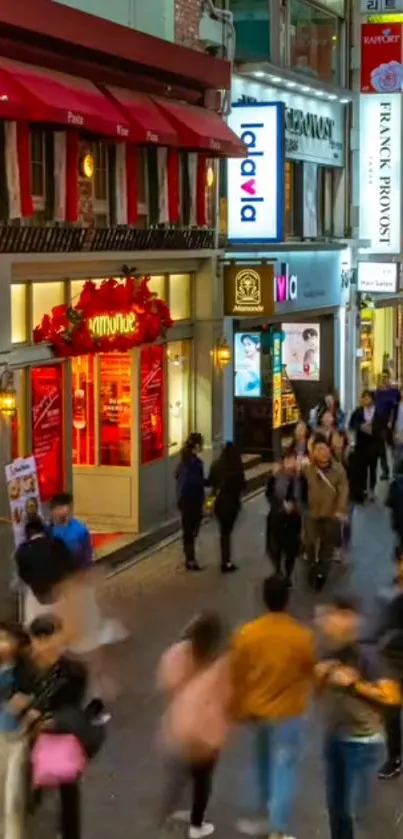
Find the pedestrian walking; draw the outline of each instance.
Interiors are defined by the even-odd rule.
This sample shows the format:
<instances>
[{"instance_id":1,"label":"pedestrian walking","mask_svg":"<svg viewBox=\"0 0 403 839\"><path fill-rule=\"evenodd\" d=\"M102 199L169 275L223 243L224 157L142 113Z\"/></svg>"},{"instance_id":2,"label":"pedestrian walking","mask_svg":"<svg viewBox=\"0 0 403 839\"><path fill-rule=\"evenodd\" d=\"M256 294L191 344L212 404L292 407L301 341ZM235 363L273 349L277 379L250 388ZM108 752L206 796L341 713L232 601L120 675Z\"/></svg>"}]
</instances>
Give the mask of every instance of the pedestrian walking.
<instances>
[{"instance_id":1,"label":"pedestrian walking","mask_svg":"<svg viewBox=\"0 0 403 839\"><path fill-rule=\"evenodd\" d=\"M301 533L304 483L297 465L297 459L293 447L284 452L280 467L270 475L266 487L266 497L269 504L269 512L267 517L266 540L267 552L273 563L276 574L284 576L288 585L292 586L292 577L296 561L301 549Z\"/></svg>"},{"instance_id":2,"label":"pedestrian walking","mask_svg":"<svg viewBox=\"0 0 403 839\"><path fill-rule=\"evenodd\" d=\"M333 459L329 445L323 437L316 435L313 442L312 451L312 462L304 469L303 473L307 483L307 513L304 526L304 537L310 576L313 585L318 588L322 587L326 580L334 551L341 543L342 526L348 518L348 482L344 467Z\"/></svg>"},{"instance_id":3,"label":"pedestrian walking","mask_svg":"<svg viewBox=\"0 0 403 839\"><path fill-rule=\"evenodd\" d=\"M399 400L395 405L392 412L391 429L391 434L393 453L394 467L395 471L399 464L403 459L403 388L401 388L399 392Z\"/></svg>"},{"instance_id":4,"label":"pedestrian walking","mask_svg":"<svg viewBox=\"0 0 403 839\"><path fill-rule=\"evenodd\" d=\"M323 661L317 666L317 672L325 718L325 744L324 748L327 804L331 839L355 839L355 819L368 801L371 783L376 777L376 772L383 746L383 717L385 709L399 707L401 702L401 692L397 681L388 677L388 670L374 646L359 641L361 617L356 601L348 595L335 596L330 606L322 610L319 625L326 647L326 654Z\"/></svg>"},{"instance_id":5,"label":"pedestrian walking","mask_svg":"<svg viewBox=\"0 0 403 839\"><path fill-rule=\"evenodd\" d=\"M310 433L307 424L301 419L297 424L294 431L292 445L294 449L296 457L301 460L307 458L309 454L308 446Z\"/></svg>"},{"instance_id":6,"label":"pedestrian walking","mask_svg":"<svg viewBox=\"0 0 403 839\"><path fill-rule=\"evenodd\" d=\"M379 458L382 450L382 435L384 431L384 418L376 409L374 397L371 391L364 390L361 397L361 404L354 410L350 419L350 430L355 434L355 447L352 462L352 480L354 499L357 503L363 503L367 495L370 501L375 500L375 489L377 481L377 471Z\"/></svg>"},{"instance_id":7,"label":"pedestrian walking","mask_svg":"<svg viewBox=\"0 0 403 839\"><path fill-rule=\"evenodd\" d=\"M310 702L314 684L315 652L313 632L287 614L290 590L285 579L276 575L266 579L263 584L263 597L265 614L236 632L233 641L231 659L234 697L233 702L235 719L248 725L253 741L257 791L259 791L259 819L242 819L238 825L240 831L254 836L268 831L271 839L287 839L296 789L299 763L304 735L305 717Z\"/></svg>"},{"instance_id":8,"label":"pedestrian walking","mask_svg":"<svg viewBox=\"0 0 403 839\"><path fill-rule=\"evenodd\" d=\"M390 370L387 369L382 372L380 384L376 390L374 399L376 411L379 418L380 434L380 442L379 455L381 467L381 480L389 480L389 471L388 452L389 444L392 443L392 436L391 429L395 410L400 398L399 389L392 382Z\"/></svg>"},{"instance_id":9,"label":"pedestrian walking","mask_svg":"<svg viewBox=\"0 0 403 839\"><path fill-rule=\"evenodd\" d=\"M203 462L199 455L203 445L203 437L197 433L192 433L182 450L180 462L176 471L177 501L181 517L184 556L186 569L190 571L200 571L201 567L196 558L195 544L200 528L203 516L203 510L205 498L205 487L206 483Z\"/></svg>"},{"instance_id":10,"label":"pedestrian walking","mask_svg":"<svg viewBox=\"0 0 403 839\"><path fill-rule=\"evenodd\" d=\"M231 539L233 530L241 509L241 496L246 487L244 468L241 456L232 442L227 442L218 458L212 463L208 477L207 484L212 487L213 494L215 498L214 505L214 512L219 525L220 533L221 570L224 574L236 571L237 567L232 560Z\"/></svg>"},{"instance_id":11,"label":"pedestrian walking","mask_svg":"<svg viewBox=\"0 0 403 839\"><path fill-rule=\"evenodd\" d=\"M396 554L399 558L403 551L403 458L396 467L396 473L393 480L390 485L388 495L386 501L386 505L391 509L391 523L396 539Z\"/></svg>"},{"instance_id":12,"label":"pedestrian walking","mask_svg":"<svg viewBox=\"0 0 403 839\"><path fill-rule=\"evenodd\" d=\"M162 815L164 822L168 817L189 823L189 839L202 839L214 833L214 825L204 820L211 792L213 775L229 731L231 690L230 675L226 638L221 620L216 613L203 612L193 621L184 634L183 638L164 654L158 667L158 683L169 699L169 706L163 720L163 742L169 758L168 784ZM192 787L192 805L190 811L174 811L184 787L189 780Z\"/></svg>"},{"instance_id":13,"label":"pedestrian walking","mask_svg":"<svg viewBox=\"0 0 403 839\"><path fill-rule=\"evenodd\" d=\"M345 431L345 413L341 407L339 395L337 391L330 389L326 394L323 399L321 399L316 407L310 412L310 423L312 430L316 431L321 424L323 414L329 411L332 415L334 428L341 431Z\"/></svg>"},{"instance_id":14,"label":"pedestrian walking","mask_svg":"<svg viewBox=\"0 0 403 839\"><path fill-rule=\"evenodd\" d=\"M63 584L79 570L80 565L77 555L73 553L61 539L55 538L48 532L42 519L37 516L31 516L26 525L25 530L26 540L17 548L15 559L18 576L25 587L23 602L23 619L26 625L30 624L35 617L44 612L48 612L50 608L57 611L62 595Z\"/></svg>"}]
</instances>

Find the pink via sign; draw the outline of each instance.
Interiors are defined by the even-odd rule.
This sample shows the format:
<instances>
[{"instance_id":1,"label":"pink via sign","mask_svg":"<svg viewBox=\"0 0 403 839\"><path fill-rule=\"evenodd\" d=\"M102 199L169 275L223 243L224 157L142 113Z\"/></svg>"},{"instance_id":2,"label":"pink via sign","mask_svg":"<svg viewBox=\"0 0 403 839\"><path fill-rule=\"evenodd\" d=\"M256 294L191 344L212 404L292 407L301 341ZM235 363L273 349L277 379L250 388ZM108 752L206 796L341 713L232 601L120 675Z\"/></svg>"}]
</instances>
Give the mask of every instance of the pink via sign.
<instances>
[{"instance_id":1,"label":"pink via sign","mask_svg":"<svg viewBox=\"0 0 403 839\"><path fill-rule=\"evenodd\" d=\"M276 303L285 303L297 300L298 291L297 290L297 275L288 273L288 266L283 263L280 267L280 274L275 277L274 291Z\"/></svg>"}]
</instances>

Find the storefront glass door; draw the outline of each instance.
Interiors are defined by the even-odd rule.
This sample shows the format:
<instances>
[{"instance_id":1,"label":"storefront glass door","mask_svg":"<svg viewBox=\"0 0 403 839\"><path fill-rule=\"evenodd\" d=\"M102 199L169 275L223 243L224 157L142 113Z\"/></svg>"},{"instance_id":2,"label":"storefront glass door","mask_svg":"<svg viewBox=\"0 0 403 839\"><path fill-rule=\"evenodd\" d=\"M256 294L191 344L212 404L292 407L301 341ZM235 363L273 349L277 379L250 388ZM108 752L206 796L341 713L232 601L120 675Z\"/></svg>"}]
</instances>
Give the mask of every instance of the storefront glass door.
<instances>
[{"instance_id":1,"label":"storefront glass door","mask_svg":"<svg viewBox=\"0 0 403 839\"><path fill-rule=\"evenodd\" d=\"M63 426L63 372L62 365L56 364L47 366L33 367L31 371L32 401L32 452L36 460L42 502L47 502L57 493L64 490L64 453Z\"/></svg>"}]
</instances>

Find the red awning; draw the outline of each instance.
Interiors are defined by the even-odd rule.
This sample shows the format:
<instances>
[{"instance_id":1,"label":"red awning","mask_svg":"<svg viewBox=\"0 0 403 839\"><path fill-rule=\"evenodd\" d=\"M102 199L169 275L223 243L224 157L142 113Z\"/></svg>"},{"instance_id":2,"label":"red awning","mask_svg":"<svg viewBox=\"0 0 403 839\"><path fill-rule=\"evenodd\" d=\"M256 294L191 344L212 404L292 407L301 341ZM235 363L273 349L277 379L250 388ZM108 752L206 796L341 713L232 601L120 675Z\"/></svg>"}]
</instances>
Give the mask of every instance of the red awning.
<instances>
[{"instance_id":1,"label":"red awning","mask_svg":"<svg viewBox=\"0 0 403 839\"><path fill-rule=\"evenodd\" d=\"M3 71L0 66L0 119L11 120L18 120L25 119L31 106L30 98L21 88L19 84L14 82L7 72Z\"/></svg>"},{"instance_id":2,"label":"red awning","mask_svg":"<svg viewBox=\"0 0 403 839\"><path fill-rule=\"evenodd\" d=\"M153 144L163 146L178 146L178 137L172 125L165 117L163 113L150 97L122 88L105 86L106 95L110 95L124 115L130 126L130 138L137 144Z\"/></svg>"},{"instance_id":3,"label":"red awning","mask_svg":"<svg viewBox=\"0 0 403 839\"><path fill-rule=\"evenodd\" d=\"M87 80L50 71L1 58L0 67L1 73L21 90L21 94L28 101L24 118L34 121L47 122L74 127L94 133L122 139L130 139L130 127L119 109L91 82Z\"/></svg>"},{"instance_id":4,"label":"red awning","mask_svg":"<svg viewBox=\"0 0 403 839\"><path fill-rule=\"evenodd\" d=\"M237 135L233 132L219 115L206 109L160 98L154 98L160 109L166 115L178 134L178 145L183 148L207 152L212 156L235 157L247 157L247 149Z\"/></svg>"}]
</instances>

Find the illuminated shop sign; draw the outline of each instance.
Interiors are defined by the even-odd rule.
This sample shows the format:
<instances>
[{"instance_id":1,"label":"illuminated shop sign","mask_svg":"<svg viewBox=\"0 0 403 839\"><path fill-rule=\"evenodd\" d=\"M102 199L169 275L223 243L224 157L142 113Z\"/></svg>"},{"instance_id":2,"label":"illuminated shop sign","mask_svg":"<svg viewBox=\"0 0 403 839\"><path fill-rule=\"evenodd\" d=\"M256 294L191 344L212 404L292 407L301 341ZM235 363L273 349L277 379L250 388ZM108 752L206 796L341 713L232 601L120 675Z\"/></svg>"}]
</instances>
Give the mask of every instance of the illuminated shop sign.
<instances>
[{"instance_id":1,"label":"illuminated shop sign","mask_svg":"<svg viewBox=\"0 0 403 839\"><path fill-rule=\"evenodd\" d=\"M111 315L99 315L89 319L89 328L94 337L102 338L105 337L112 337L118 335L130 335L134 333L136 329L136 315L133 313L124 314L118 313Z\"/></svg>"},{"instance_id":2,"label":"illuminated shop sign","mask_svg":"<svg viewBox=\"0 0 403 839\"><path fill-rule=\"evenodd\" d=\"M403 12L403 0L361 0L360 7L361 14L371 15L370 22L381 22L387 18L390 23L391 21L391 17L397 12ZM381 17L382 21L378 19Z\"/></svg>"},{"instance_id":3,"label":"illuminated shop sign","mask_svg":"<svg viewBox=\"0 0 403 839\"><path fill-rule=\"evenodd\" d=\"M400 254L401 212L400 185L401 179L401 96L394 94L360 95L360 152L359 175L360 208L359 223L359 238L371 242L366 253L393 254Z\"/></svg>"},{"instance_id":4,"label":"illuminated shop sign","mask_svg":"<svg viewBox=\"0 0 403 839\"><path fill-rule=\"evenodd\" d=\"M274 286L275 290L275 302L280 303L284 303L294 301L296 301L298 297L298 279L296 274L290 274L287 264L283 263L280 266L280 272L275 278L275 282Z\"/></svg>"},{"instance_id":5,"label":"illuminated shop sign","mask_svg":"<svg viewBox=\"0 0 403 839\"><path fill-rule=\"evenodd\" d=\"M266 103L253 105L234 105L229 121L230 126L248 148L248 157L242 160L229 158L227 165L228 219L228 234L229 240L242 242L271 243L282 241L284 237L283 202L284 190L284 109L282 103Z\"/></svg>"},{"instance_id":6,"label":"illuminated shop sign","mask_svg":"<svg viewBox=\"0 0 403 839\"><path fill-rule=\"evenodd\" d=\"M358 292L384 294L391 293L393 294L397 292L397 263L371 263L363 262L358 264Z\"/></svg>"}]
</instances>

